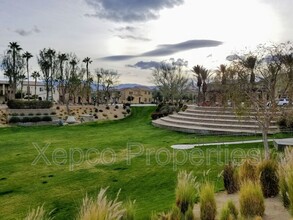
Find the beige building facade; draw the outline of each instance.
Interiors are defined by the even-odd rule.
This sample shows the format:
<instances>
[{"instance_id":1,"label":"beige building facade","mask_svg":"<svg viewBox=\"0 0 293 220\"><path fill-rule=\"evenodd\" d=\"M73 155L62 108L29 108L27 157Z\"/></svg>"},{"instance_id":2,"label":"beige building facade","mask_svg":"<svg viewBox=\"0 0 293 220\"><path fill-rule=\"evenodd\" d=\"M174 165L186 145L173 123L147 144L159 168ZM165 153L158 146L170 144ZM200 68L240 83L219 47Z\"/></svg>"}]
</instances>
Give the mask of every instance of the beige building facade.
<instances>
[{"instance_id":1,"label":"beige building facade","mask_svg":"<svg viewBox=\"0 0 293 220\"><path fill-rule=\"evenodd\" d=\"M122 103L126 103L129 102L128 99L128 97L133 97L133 101L132 99L131 103L151 103L155 100L153 100L152 91L150 88L146 87L135 87L131 88L125 88L120 90L121 94L119 101Z\"/></svg>"}]
</instances>

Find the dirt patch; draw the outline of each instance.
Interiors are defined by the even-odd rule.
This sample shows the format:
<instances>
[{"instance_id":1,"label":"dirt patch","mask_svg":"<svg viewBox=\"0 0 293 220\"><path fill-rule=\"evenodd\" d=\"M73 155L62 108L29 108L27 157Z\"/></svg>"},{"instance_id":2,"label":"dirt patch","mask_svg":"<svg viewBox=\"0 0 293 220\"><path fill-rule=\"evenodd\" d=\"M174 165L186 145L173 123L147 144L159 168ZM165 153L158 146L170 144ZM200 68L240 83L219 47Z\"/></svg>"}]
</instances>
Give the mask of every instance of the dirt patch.
<instances>
[{"instance_id":1,"label":"dirt patch","mask_svg":"<svg viewBox=\"0 0 293 220\"><path fill-rule=\"evenodd\" d=\"M291 219L289 212L283 207L282 202L280 197L277 197L273 198L269 198L265 199L265 213L263 217L264 220L284 220ZM235 205L239 211L239 205L238 194L228 194L225 192L221 192L216 194L217 212L217 218L215 219L219 219L221 211L223 207L228 200L232 200ZM200 208L198 203L194 207L194 215L199 218L200 214Z\"/></svg>"}]
</instances>

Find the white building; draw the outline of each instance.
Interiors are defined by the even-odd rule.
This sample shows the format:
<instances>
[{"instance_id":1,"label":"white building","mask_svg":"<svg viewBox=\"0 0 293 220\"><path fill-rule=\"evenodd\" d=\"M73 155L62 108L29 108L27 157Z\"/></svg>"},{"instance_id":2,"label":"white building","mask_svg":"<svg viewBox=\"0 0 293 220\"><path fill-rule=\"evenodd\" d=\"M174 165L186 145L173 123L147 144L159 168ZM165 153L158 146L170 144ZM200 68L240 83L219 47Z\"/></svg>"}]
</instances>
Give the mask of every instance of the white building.
<instances>
[{"instance_id":1,"label":"white building","mask_svg":"<svg viewBox=\"0 0 293 220\"><path fill-rule=\"evenodd\" d=\"M7 100L10 89L8 80L0 80L0 103L1 103L6 100ZM43 82L38 81L36 84L36 95L38 96L39 100L46 100L46 95L47 93L45 83ZM35 95L35 83L34 81L30 81L29 83L29 87L30 95ZM59 94L57 89L55 87L53 90L53 100L57 102L59 101ZM28 92L27 94L28 86L28 82L26 81L23 82L22 90L25 95L26 98L28 94ZM22 85L18 84L17 89L19 91L21 90L21 86ZM49 99L51 99L51 91L49 91Z\"/></svg>"}]
</instances>

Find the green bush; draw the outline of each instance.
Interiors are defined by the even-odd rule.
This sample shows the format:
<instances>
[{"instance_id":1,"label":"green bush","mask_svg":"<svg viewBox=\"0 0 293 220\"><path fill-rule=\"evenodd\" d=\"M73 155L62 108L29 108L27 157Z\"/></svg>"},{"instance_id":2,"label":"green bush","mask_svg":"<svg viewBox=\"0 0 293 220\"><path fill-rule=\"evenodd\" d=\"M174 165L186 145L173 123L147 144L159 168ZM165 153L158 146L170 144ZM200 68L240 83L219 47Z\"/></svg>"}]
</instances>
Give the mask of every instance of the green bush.
<instances>
[{"instance_id":1,"label":"green bush","mask_svg":"<svg viewBox=\"0 0 293 220\"><path fill-rule=\"evenodd\" d=\"M30 113L27 115L32 116L34 115L34 113Z\"/></svg>"},{"instance_id":2,"label":"green bush","mask_svg":"<svg viewBox=\"0 0 293 220\"><path fill-rule=\"evenodd\" d=\"M239 213L236 207L232 201L230 199L225 205L222 210L220 216L220 220L236 220L238 219L238 215Z\"/></svg>"},{"instance_id":3,"label":"green bush","mask_svg":"<svg viewBox=\"0 0 293 220\"><path fill-rule=\"evenodd\" d=\"M277 164L275 161L271 160L263 160L258 166L258 175L260 179L260 182L263 194L265 198L278 196L279 191L279 180L277 172L278 170Z\"/></svg>"},{"instance_id":4,"label":"green bush","mask_svg":"<svg viewBox=\"0 0 293 220\"><path fill-rule=\"evenodd\" d=\"M175 190L176 200L176 204L177 206L183 214L187 211L188 207L192 205L197 201L198 197L198 191L199 185L197 181L196 182L196 177L194 177L192 172L188 173L185 171L181 171L178 173L177 180L177 185Z\"/></svg>"},{"instance_id":5,"label":"green bush","mask_svg":"<svg viewBox=\"0 0 293 220\"><path fill-rule=\"evenodd\" d=\"M244 161L239 168L239 174L240 184L241 184L247 181L257 182L258 181L257 170L257 166L253 164L253 162L252 161L247 159L248 160L244 160Z\"/></svg>"},{"instance_id":6,"label":"green bush","mask_svg":"<svg viewBox=\"0 0 293 220\"><path fill-rule=\"evenodd\" d=\"M205 183L202 187L200 193L200 216L201 220L214 220L216 215L216 204L214 192L214 186L209 183Z\"/></svg>"},{"instance_id":7,"label":"green bush","mask_svg":"<svg viewBox=\"0 0 293 220\"><path fill-rule=\"evenodd\" d=\"M30 120L32 122L37 122L41 121L41 118L37 116L33 117L31 117Z\"/></svg>"},{"instance_id":8,"label":"green bush","mask_svg":"<svg viewBox=\"0 0 293 220\"><path fill-rule=\"evenodd\" d=\"M51 108L53 105L54 104L50 101L46 101L34 100L30 101L18 100L8 100L7 104L8 108L13 109L42 109Z\"/></svg>"},{"instance_id":9,"label":"green bush","mask_svg":"<svg viewBox=\"0 0 293 220\"><path fill-rule=\"evenodd\" d=\"M31 117L23 117L21 121L21 122L25 122L23 123L27 122L31 122Z\"/></svg>"},{"instance_id":10,"label":"green bush","mask_svg":"<svg viewBox=\"0 0 293 220\"><path fill-rule=\"evenodd\" d=\"M245 218L251 218L257 216L263 216L265 209L264 203L264 199L260 185L252 182L250 181L246 181L248 182L244 182L240 189L239 198L240 207L240 211L241 215Z\"/></svg>"},{"instance_id":11,"label":"green bush","mask_svg":"<svg viewBox=\"0 0 293 220\"><path fill-rule=\"evenodd\" d=\"M42 116L42 121L47 121L45 122L52 121L52 117L48 116L44 116L43 118Z\"/></svg>"},{"instance_id":12,"label":"green bush","mask_svg":"<svg viewBox=\"0 0 293 220\"><path fill-rule=\"evenodd\" d=\"M10 118L9 123L17 123L21 121L22 120L18 117L14 116Z\"/></svg>"},{"instance_id":13,"label":"green bush","mask_svg":"<svg viewBox=\"0 0 293 220\"><path fill-rule=\"evenodd\" d=\"M228 163L230 164L225 165L223 174L224 186L228 194L232 194L238 191L239 189L239 182L238 173L235 166L230 162Z\"/></svg>"}]
</instances>

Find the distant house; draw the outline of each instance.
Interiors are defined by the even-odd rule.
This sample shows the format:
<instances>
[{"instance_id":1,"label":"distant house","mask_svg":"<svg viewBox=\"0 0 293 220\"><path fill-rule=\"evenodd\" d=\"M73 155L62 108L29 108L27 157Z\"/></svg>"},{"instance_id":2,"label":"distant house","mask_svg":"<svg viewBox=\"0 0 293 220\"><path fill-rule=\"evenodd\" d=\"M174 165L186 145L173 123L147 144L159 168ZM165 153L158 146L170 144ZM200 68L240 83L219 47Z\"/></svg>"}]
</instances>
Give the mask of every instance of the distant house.
<instances>
[{"instance_id":1,"label":"distant house","mask_svg":"<svg viewBox=\"0 0 293 220\"><path fill-rule=\"evenodd\" d=\"M36 84L36 96L37 95L39 100L46 100L46 95L47 93L45 83L43 82L38 81ZM35 83L34 81L30 81L29 84L29 88L30 96L31 96L35 95ZM59 94L57 89L55 87L53 90L53 100L57 102L58 102L59 98ZM26 98L27 96L28 94L29 96L27 89L28 91L28 83L29 82L25 81L23 83L23 92L25 95ZM49 91L49 100L51 100L51 91ZM18 91L20 88L20 86L18 86Z\"/></svg>"},{"instance_id":2,"label":"distant house","mask_svg":"<svg viewBox=\"0 0 293 220\"><path fill-rule=\"evenodd\" d=\"M129 102L129 97L133 97L133 101L132 99L131 103L150 103L154 101L153 99L152 90L149 88L145 86L139 86L137 87L120 89L120 95L121 95L119 100L121 103L125 103Z\"/></svg>"},{"instance_id":3,"label":"distant house","mask_svg":"<svg viewBox=\"0 0 293 220\"><path fill-rule=\"evenodd\" d=\"M8 95L9 94L11 90L10 89L8 80L0 80L0 103L4 102L6 99L7 101Z\"/></svg>"},{"instance_id":4,"label":"distant house","mask_svg":"<svg viewBox=\"0 0 293 220\"><path fill-rule=\"evenodd\" d=\"M8 101L7 100L9 96L10 92L14 92L10 89L9 82L8 80L0 80L0 102ZM27 81L24 81L22 87L22 91L24 94L24 98L28 97L28 95L33 96L31 95L35 95L35 83L34 81L30 81L29 84L29 90L30 94L28 94L28 85ZM36 94L40 100L46 100L46 87L44 83L38 81L36 84ZM59 99L59 95L57 89L54 89L53 92L53 100L57 102L58 102ZM18 92L20 92L21 88L21 86L19 83L17 87ZM51 92L49 92L49 97L51 94Z\"/></svg>"}]
</instances>

